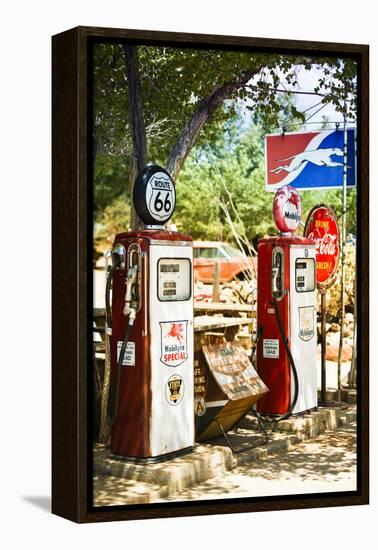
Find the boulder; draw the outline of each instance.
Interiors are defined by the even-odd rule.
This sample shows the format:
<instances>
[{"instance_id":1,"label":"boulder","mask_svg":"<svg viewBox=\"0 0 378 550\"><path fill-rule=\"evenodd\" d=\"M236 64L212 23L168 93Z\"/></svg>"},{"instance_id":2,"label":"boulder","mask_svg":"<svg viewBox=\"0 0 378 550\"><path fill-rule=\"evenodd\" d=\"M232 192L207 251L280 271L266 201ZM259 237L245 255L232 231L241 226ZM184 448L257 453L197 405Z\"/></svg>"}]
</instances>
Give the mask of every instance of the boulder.
<instances>
[{"instance_id":1,"label":"boulder","mask_svg":"<svg viewBox=\"0 0 378 550\"><path fill-rule=\"evenodd\" d=\"M327 344L328 345L333 345L338 346L338 345L340 338L340 332L332 332L328 333L326 338Z\"/></svg>"},{"instance_id":2,"label":"boulder","mask_svg":"<svg viewBox=\"0 0 378 550\"><path fill-rule=\"evenodd\" d=\"M345 326L343 332L343 336L349 338L353 336L353 327L350 325L346 327Z\"/></svg>"},{"instance_id":3,"label":"boulder","mask_svg":"<svg viewBox=\"0 0 378 550\"><path fill-rule=\"evenodd\" d=\"M339 346L334 344L330 344L332 345L327 345L326 352L326 360L337 362L338 358ZM342 355L341 359L343 362L352 360L352 346L348 345L349 344L344 343L342 351Z\"/></svg>"},{"instance_id":4,"label":"boulder","mask_svg":"<svg viewBox=\"0 0 378 550\"><path fill-rule=\"evenodd\" d=\"M344 319L344 323L345 325L349 325L354 323L354 317L352 313L348 312L347 314L346 312Z\"/></svg>"}]
</instances>

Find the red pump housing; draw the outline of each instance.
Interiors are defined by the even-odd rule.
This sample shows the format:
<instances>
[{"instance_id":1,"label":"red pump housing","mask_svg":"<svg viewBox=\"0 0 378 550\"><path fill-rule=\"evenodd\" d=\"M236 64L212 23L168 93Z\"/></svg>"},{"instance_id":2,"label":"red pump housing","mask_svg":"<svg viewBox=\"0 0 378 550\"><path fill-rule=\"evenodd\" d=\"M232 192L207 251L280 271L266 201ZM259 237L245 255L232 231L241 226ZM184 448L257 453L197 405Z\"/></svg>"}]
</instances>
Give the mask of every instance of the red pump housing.
<instances>
[{"instance_id":1,"label":"red pump housing","mask_svg":"<svg viewBox=\"0 0 378 550\"><path fill-rule=\"evenodd\" d=\"M143 460L191 449L194 443L193 396L193 320L192 263L192 240L190 236L161 229L147 229L141 231L117 234L113 245L124 247L126 255L125 267L115 270L113 278L112 303L112 326L111 347L112 385L116 379L119 351L130 320L124 312L125 300L125 285L131 250L137 250L138 264L137 292L138 308L130 334L120 377L118 410L111 430L111 452L115 455ZM175 334L172 326L177 327L178 322L187 330L181 336L182 360L179 365L173 354L168 360L164 357L163 346L168 343L174 345L176 341L170 334ZM176 286L189 285L188 291L182 300L169 295L166 302L159 299L159 287L169 288L167 292L174 294ZM182 271L183 261L189 275L189 280Z\"/></svg>"},{"instance_id":2,"label":"red pump housing","mask_svg":"<svg viewBox=\"0 0 378 550\"><path fill-rule=\"evenodd\" d=\"M316 352L316 293L315 270L315 244L312 240L297 236L289 235L264 238L259 241L258 248L258 304L257 308L259 339L257 345L257 369L260 376L270 391L263 396L258 404L258 411L268 414L277 415L285 414L290 408L294 392L294 383L290 360L281 335L274 307L272 281L274 269L280 270L279 293L276 293L276 304L284 332L287 336L287 342L295 362L299 381L299 396L293 412L297 413L317 407ZM282 265L278 267L273 264L276 250L280 253Z\"/></svg>"}]
</instances>

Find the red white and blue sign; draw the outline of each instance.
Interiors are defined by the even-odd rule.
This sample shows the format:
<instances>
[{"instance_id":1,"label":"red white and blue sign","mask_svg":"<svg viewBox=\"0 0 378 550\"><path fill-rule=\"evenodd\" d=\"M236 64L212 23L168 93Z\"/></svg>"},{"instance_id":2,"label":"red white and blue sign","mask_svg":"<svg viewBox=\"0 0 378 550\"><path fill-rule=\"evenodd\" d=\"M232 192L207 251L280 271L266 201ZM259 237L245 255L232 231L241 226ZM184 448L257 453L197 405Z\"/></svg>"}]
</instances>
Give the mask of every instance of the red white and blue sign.
<instances>
[{"instance_id":1,"label":"red white and blue sign","mask_svg":"<svg viewBox=\"0 0 378 550\"><path fill-rule=\"evenodd\" d=\"M343 183L344 149L344 133L343 129L322 131L268 135L265 139L266 163L266 190L275 191L283 185L290 185L298 189L326 189L342 187ZM347 187L355 187L356 181L355 128L347 128Z\"/></svg>"}]
</instances>

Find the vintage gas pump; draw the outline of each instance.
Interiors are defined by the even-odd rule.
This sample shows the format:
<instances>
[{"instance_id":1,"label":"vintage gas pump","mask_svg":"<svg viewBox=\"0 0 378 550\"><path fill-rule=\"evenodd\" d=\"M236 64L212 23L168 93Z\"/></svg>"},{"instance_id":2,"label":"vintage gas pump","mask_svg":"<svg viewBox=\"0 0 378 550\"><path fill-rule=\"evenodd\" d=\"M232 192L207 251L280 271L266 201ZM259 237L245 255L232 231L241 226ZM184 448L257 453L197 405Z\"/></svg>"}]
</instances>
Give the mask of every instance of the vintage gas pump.
<instances>
[{"instance_id":1,"label":"vintage gas pump","mask_svg":"<svg viewBox=\"0 0 378 550\"><path fill-rule=\"evenodd\" d=\"M258 242L258 322L259 338L257 346L257 361L258 373L270 391L263 396L258 405L259 412L281 419L295 413L301 413L317 407L316 343L317 339L316 322L316 261L314 241L293 234L301 220L301 205L298 193L293 187L285 186L278 190L274 198L273 211L276 224L281 233L280 236L264 238Z\"/></svg>"},{"instance_id":2,"label":"vintage gas pump","mask_svg":"<svg viewBox=\"0 0 378 550\"><path fill-rule=\"evenodd\" d=\"M192 280L192 240L190 236L166 230L163 224L169 220L173 213L175 205L175 188L169 174L163 169L155 165L145 167L135 182L133 197L136 213L146 225L144 229L116 235L112 251L112 265L107 283L107 312L108 326L111 331L112 398L113 406L111 440L111 453L138 462L163 460L192 450L194 443L193 386L193 303ZM112 285L112 297L110 301L110 289Z\"/></svg>"}]
</instances>

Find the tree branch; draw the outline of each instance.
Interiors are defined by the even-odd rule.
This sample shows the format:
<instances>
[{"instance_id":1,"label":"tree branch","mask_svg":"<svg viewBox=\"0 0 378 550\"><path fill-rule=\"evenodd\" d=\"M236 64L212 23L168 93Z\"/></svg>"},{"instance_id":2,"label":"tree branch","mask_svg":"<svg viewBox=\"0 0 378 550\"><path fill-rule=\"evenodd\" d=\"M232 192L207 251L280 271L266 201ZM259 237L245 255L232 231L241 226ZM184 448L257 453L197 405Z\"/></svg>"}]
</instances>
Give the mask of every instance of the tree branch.
<instances>
[{"instance_id":1,"label":"tree branch","mask_svg":"<svg viewBox=\"0 0 378 550\"><path fill-rule=\"evenodd\" d=\"M128 45L123 46L126 58L126 65L128 89L129 109L130 114L133 144L133 153L136 158L138 171L140 171L145 167L147 156L147 146L146 131L144 123L142 94L136 47Z\"/></svg>"},{"instance_id":2,"label":"tree branch","mask_svg":"<svg viewBox=\"0 0 378 550\"><path fill-rule=\"evenodd\" d=\"M222 85L216 86L210 94L199 102L196 109L186 124L171 151L168 159L166 168L174 180L177 176L186 158L196 141L204 125L213 112L227 99L231 98L239 89L247 84L262 68L262 65L245 72L238 77Z\"/></svg>"}]
</instances>

